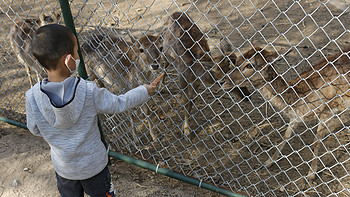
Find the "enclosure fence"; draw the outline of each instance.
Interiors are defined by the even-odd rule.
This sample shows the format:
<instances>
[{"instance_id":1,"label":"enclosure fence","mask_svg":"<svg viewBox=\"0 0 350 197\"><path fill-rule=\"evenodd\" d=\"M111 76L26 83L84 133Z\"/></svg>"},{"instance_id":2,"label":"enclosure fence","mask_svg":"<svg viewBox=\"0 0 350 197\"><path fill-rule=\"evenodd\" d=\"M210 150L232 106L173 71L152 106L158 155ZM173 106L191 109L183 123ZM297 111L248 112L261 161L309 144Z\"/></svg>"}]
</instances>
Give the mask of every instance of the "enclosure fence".
<instances>
[{"instance_id":1,"label":"enclosure fence","mask_svg":"<svg viewBox=\"0 0 350 197\"><path fill-rule=\"evenodd\" d=\"M249 0L179 0L175 1L147 0L76 0L69 3L88 77L115 94L122 94L137 86L150 83L162 73L166 74L147 103L121 114L108 114L100 115L101 128L111 150L146 162L163 169L167 169L217 187L251 196L350 196L349 157L350 134L348 125L350 100L349 13L349 2L345 0L309 0L305 1ZM30 47L31 34L41 25L52 23L64 24L60 2L52 0L0 0L0 49L1 53L0 70L0 111L2 118L25 124L25 93L31 86L46 75L31 54Z\"/></svg>"}]
</instances>

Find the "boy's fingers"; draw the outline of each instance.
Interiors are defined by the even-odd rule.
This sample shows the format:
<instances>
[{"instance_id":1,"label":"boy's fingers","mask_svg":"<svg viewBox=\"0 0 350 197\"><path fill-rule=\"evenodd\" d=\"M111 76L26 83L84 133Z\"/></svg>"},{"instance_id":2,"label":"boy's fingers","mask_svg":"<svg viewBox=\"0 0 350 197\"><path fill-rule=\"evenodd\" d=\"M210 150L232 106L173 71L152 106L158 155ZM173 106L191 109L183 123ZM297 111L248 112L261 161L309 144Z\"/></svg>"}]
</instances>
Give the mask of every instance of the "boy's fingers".
<instances>
[{"instance_id":1,"label":"boy's fingers","mask_svg":"<svg viewBox=\"0 0 350 197\"><path fill-rule=\"evenodd\" d=\"M151 84L151 85L156 86L164 75L166 74L164 73L163 73L155 79Z\"/></svg>"}]
</instances>

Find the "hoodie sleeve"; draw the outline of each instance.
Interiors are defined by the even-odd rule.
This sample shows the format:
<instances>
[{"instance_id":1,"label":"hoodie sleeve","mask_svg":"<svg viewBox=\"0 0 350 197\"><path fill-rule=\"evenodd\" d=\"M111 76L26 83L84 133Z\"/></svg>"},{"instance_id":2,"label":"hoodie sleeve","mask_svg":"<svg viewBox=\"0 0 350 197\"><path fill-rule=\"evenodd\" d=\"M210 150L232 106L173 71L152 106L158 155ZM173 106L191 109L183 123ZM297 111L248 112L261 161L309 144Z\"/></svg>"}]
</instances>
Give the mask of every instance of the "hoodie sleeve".
<instances>
[{"instance_id":1,"label":"hoodie sleeve","mask_svg":"<svg viewBox=\"0 0 350 197\"><path fill-rule=\"evenodd\" d=\"M147 90L144 86L140 86L131 90L124 94L120 95L115 95L111 93L111 92L104 88L99 88L95 85L94 96L94 100L97 111L97 113L101 114L102 113L113 114L120 113L137 106L147 101L149 96Z\"/></svg>"},{"instance_id":2,"label":"hoodie sleeve","mask_svg":"<svg viewBox=\"0 0 350 197\"><path fill-rule=\"evenodd\" d=\"M26 107L26 115L27 127L32 134L41 137L41 134L33 117L35 117L34 116L30 102L31 97L29 91L26 94L26 99L25 103Z\"/></svg>"}]
</instances>

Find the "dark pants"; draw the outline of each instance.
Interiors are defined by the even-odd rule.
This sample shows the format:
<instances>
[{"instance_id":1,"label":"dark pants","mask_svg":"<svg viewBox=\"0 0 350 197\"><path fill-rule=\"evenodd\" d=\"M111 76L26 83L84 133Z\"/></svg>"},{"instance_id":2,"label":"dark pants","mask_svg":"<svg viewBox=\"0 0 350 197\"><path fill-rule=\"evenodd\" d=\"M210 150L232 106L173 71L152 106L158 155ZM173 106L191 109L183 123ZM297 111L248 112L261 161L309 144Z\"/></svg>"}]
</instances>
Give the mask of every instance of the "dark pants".
<instances>
[{"instance_id":1,"label":"dark pants","mask_svg":"<svg viewBox=\"0 0 350 197\"><path fill-rule=\"evenodd\" d=\"M106 166L103 171L93 177L90 178L85 180L69 180L64 178L60 176L56 173L57 182L57 186L60 193L61 197L84 197L84 192L92 197L115 197L114 190L111 180L111 176L108 167Z\"/></svg>"}]
</instances>

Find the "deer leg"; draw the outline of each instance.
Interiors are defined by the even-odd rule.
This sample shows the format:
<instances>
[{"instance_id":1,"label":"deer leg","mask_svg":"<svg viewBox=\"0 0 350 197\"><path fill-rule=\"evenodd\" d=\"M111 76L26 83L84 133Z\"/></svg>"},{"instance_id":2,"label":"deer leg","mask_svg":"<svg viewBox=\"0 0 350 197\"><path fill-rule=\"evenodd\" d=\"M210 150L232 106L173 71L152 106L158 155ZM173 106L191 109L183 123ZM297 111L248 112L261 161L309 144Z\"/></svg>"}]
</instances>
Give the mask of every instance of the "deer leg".
<instances>
[{"instance_id":1,"label":"deer leg","mask_svg":"<svg viewBox=\"0 0 350 197\"><path fill-rule=\"evenodd\" d=\"M34 84L33 79L31 75L31 71L30 73L31 70L29 66L27 64L23 63L24 66L26 70L26 72L28 76L30 84L30 85L32 88Z\"/></svg>"},{"instance_id":2,"label":"deer leg","mask_svg":"<svg viewBox=\"0 0 350 197\"><path fill-rule=\"evenodd\" d=\"M188 121L191 111L193 104L191 100L188 100L188 101L185 108L186 108L187 112L185 112L185 119L183 124L182 129L185 135L188 135L190 133L190 129L189 126Z\"/></svg>"},{"instance_id":3,"label":"deer leg","mask_svg":"<svg viewBox=\"0 0 350 197\"><path fill-rule=\"evenodd\" d=\"M191 114L191 110L193 105L192 101L193 103L194 92L193 87L189 84L187 84L187 81L182 77L180 77L180 86L182 90L183 88L183 96L182 94L183 99L182 100L183 104L181 105L185 105L185 114L184 121L182 126L182 130L186 136L187 135L190 133L190 130L188 122L189 117Z\"/></svg>"},{"instance_id":4,"label":"deer leg","mask_svg":"<svg viewBox=\"0 0 350 197\"><path fill-rule=\"evenodd\" d=\"M278 147L276 151L273 155L272 157L271 157L266 161L263 163L268 167L270 167L274 162L280 156L281 152L285 146L286 145L286 141L290 138L293 132L293 129L296 123L294 122L295 123L290 123L290 124L285 132L283 139L283 141Z\"/></svg>"},{"instance_id":5,"label":"deer leg","mask_svg":"<svg viewBox=\"0 0 350 197\"><path fill-rule=\"evenodd\" d=\"M37 78L38 82L42 80L43 78L47 77L47 73L46 70L45 70L40 67L38 67L37 69L36 67Z\"/></svg>"},{"instance_id":6,"label":"deer leg","mask_svg":"<svg viewBox=\"0 0 350 197\"><path fill-rule=\"evenodd\" d=\"M153 125L152 126L151 112L152 112L150 108L146 105L145 104L142 108L144 112L146 115L146 116L145 120L149 130L151 136L153 141L156 141L157 137L154 133L152 129Z\"/></svg>"},{"instance_id":7,"label":"deer leg","mask_svg":"<svg viewBox=\"0 0 350 197\"><path fill-rule=\"evenodd\" d=\"M134 118L133 111L132 113L129 109L127 113L130 118L130 125L131 129L130 129L132 133L134 140L134 142L137 142L138 140L138 138L136 134L136 130L137 130L135 126L134 128Z\"/></svg>"},{"instance_id":8,"label":"deer leg","mask_svg":"<svg viewBox=\"0 0 350 197\"><path fill-rule=\"evenodd\" d=\"M33 79L31 75L31 69L30 67L25 60L25 58L22 58L22 56L18 54L17 57L19 61L25 68L26 72L28 76L31 87L33 87L34 84Z\"/></svg>"},{"instance_id":9,"label":"deer leg","mask_svg":"<svg viewBox=\"0 0 350 197\"><path fill-rule=\"evenodd\" d=\"M313 150L314 154L314 158L311 164L311 168L308 173L308 179L310 180L314 180L316 176L317 166L317 158L320 146L321 145L319 140L320 140L324 137L325 133L325 126L324 128L323 123L320 123L320 125L318 127L316 136L314 140L315 144L314 142Z\"/></svg>"},{"instance_id":10,"label":"deer leg","mask_svg":"<svg viewBox=\"0 0 350 197\"><path fill-rule=\"evenodd\" d=\"M326 127L325 122L321 121L317 129L316 138L315 136L314 142L315 142L313 146L314 157L315 157L311 164L311 168L308 173L308 179L311 180L315 179L317 170L317 164L318 158L317 158L319 154L319 149L321 145L321 142L325 135L326 135L327 131L333 131L338 125L339 127L338 121L335 121L331 120L326 123L328 123ZM322 118L320 119L322 120ZM325 120L324 118L323 120Z\"/></svg>"},{"instance_id":11,"label":"deer leg","mask_svg":"<svg viewBox=\"0 0 350 197\"><path fill-rule=\"evenodd\" d=\"M37 82L40 82L41 81L41 77L39 73L36 71Z\"/></svg>"}]
</instances>

